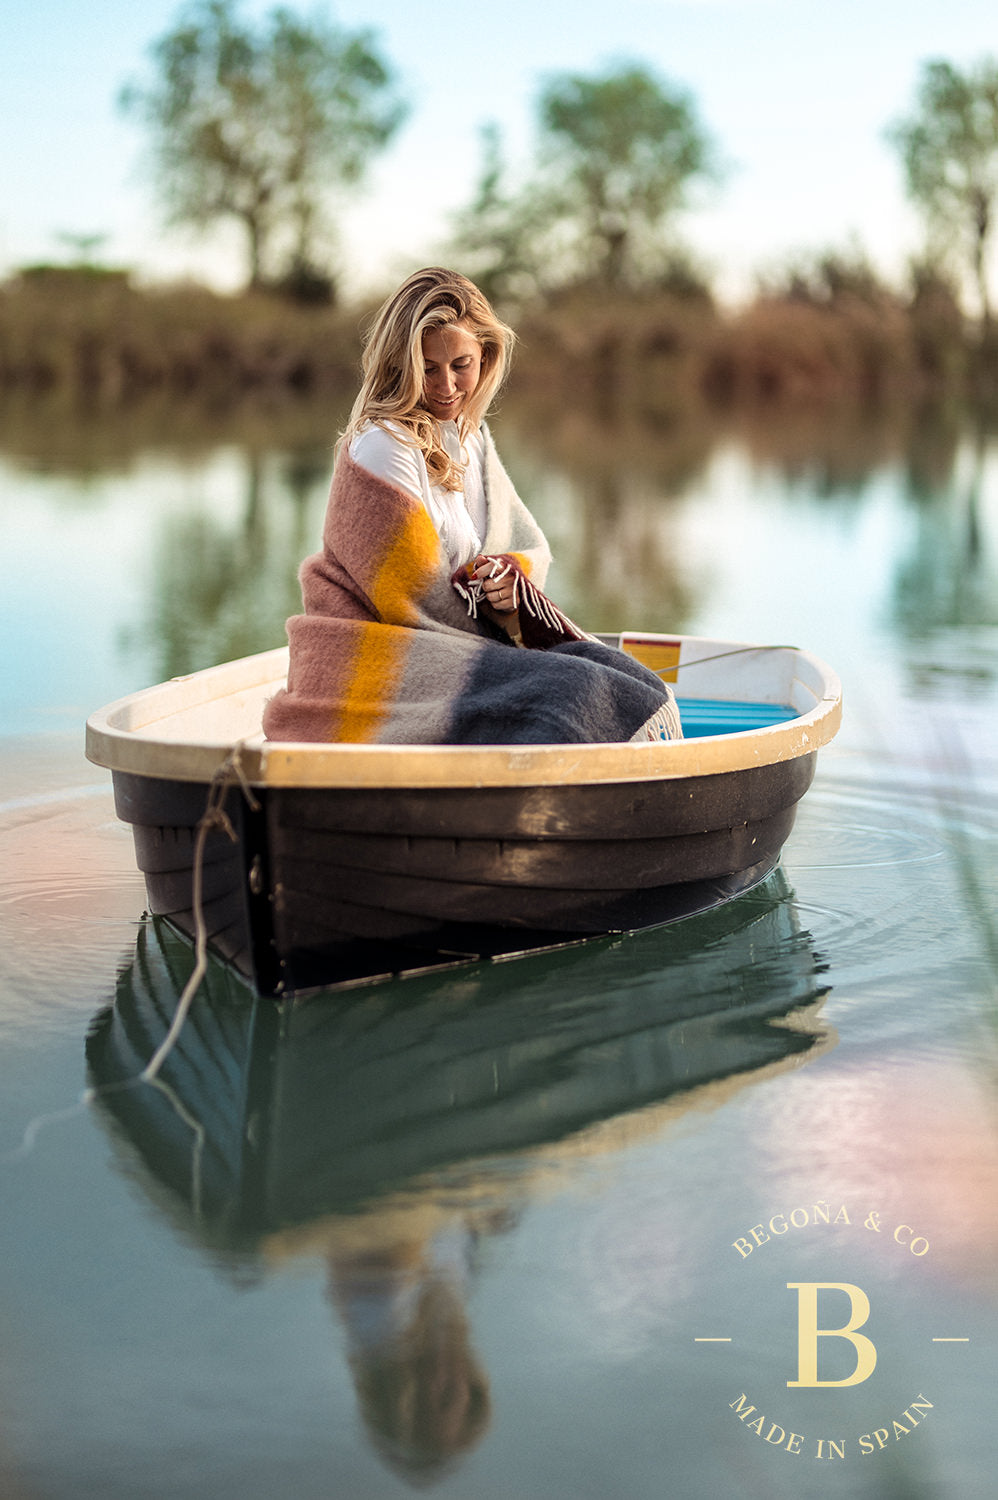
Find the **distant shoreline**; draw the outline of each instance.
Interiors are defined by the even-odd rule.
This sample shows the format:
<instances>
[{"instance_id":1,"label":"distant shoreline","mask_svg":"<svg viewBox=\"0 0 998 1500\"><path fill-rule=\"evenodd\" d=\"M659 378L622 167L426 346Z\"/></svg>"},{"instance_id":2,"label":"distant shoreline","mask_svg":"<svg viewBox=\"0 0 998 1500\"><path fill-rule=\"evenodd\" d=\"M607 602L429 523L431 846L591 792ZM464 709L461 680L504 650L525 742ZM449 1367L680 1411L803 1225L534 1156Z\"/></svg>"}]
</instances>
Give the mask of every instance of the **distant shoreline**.
<instances>
[{"instance_id":1,"label":"distant shoreline","mask_svg":"<svg viewBox=\"0 0 998 1500\"><path fill-rule=\"evenodd\" d=\"M769 292L738 312L720 311L708 295L684 297L669 292L610 295L598 289L575 288L511 313L520 338L510 389L518 395L566 393L601 404L630 401L717 409L966 400L998 405L995 342L966 319L941 285L907 299L879 288L864 295L851 288L826 296ZM351 393L357 386L362 330L375 306L308 306L263 291L228 297L195 285L157 289L136 289L125 272L53 267L23 274L0 287L0 390L24 396L74 392L109 410L156 391L208 403L256 392L291 398Z\"/></svg>"}]
</instances>

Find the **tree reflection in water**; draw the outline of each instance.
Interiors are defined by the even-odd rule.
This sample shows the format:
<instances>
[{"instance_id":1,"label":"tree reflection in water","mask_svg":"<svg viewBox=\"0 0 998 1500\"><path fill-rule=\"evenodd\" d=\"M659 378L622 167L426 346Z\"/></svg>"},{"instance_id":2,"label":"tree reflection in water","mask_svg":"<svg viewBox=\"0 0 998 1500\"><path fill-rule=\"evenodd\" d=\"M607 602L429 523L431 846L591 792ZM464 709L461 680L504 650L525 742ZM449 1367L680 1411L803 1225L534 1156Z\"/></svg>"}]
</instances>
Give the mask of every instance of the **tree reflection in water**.
<instances>
[{"instance_id":1,"label":"tree reflection in water","mask_svg":"<svg viewBox=\"0 0 998 1500\"><path fill-rule=\"evenodd\" d=\"M784 515L799 518L802 556L807 549L809 520L833 510L854 521L873 504L885 475L907 502L915 524L911 534L895 538L891 611L901 636L921 643L931 631L970 624L992 629L998 616L998 569L987 475L988 428L954 409L766 407L712 414L699 402L652 391L600 404L589 391L570 403L560 394L517 394L515 381L491 424L513 479L549 535L555 556L551 590L566 611L590 629L683 631L710 604L712 556L691 560L690 516L722 517L710 472L720 452L740 454L745 486L771 493ZM325 402L265 406L245 401L208 413L161 401L99 418L61 402L5 403L4 444L15 466L79 477L78 504L95 503L99 476L128 470L143 453L175 463L183 501L151 511L144 523L147 579L144 614L119 627L124 650L158 661L158 677L178 675L284 642L285 618L299 610L298 564L318 547L335 439L346 415L349 392L338 411ZM724 560L731 546L720 518L712 553Z\"/></svg>"}]
</instances>

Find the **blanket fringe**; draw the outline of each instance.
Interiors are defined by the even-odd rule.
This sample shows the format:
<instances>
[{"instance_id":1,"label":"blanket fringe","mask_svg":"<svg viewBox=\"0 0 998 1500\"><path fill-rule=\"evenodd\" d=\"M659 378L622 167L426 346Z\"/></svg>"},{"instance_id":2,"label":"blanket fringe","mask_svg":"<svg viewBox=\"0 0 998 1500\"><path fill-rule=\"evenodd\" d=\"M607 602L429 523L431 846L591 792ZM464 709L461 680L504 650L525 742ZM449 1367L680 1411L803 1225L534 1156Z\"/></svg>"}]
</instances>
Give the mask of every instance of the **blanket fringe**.
<instances>
[{"instance_id":1,"label":"blanket fringe","mask_svg":"<svg viewBox=\"0 0 998 1500\"><path fill-rule=\"evenodd\" d=\"M503 555L486 555L484 560L490 564L489 580L511 580L513 610L524 610L528 618L560 640L594 640L592 636L581 630L527 577L510 557ZM480 606L487 602L483 579L470 575L467 568L462 568L452 579L453 587L465 603L470 617L476 621L479 617Z\"/></svg>"}]
</instances>

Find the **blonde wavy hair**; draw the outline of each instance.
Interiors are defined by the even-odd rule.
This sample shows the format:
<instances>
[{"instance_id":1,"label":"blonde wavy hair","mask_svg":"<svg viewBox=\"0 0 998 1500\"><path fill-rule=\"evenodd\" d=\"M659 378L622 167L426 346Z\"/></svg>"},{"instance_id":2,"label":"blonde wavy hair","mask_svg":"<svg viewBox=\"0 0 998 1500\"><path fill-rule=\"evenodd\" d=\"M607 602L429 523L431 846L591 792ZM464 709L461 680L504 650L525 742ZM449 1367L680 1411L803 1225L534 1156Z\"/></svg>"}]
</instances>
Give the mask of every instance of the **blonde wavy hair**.
<instances>
[{"instance_id":1,"label":"blonde wavy hair","mask_svg":"<svg viewBox=\"0 0 998 1500\"><path fill-rule=\"evenodd\" d=\"M482 292L466 277L444 268L433 267L414 272L378 311L366 340L362 361L363 382L340 442L347 442L368 422L383 427L390 422L403 430L402 437L424 455L431 483L456 492L463 488L463 468L446 452L437 420L421 405L425 376L422 342L425 333L456 323L473 335L481 347L481 371L479 380L458 421L461 434L478 429L505 378L515 339L513 330L499 320Z\"/></svg>"}]
</instances>

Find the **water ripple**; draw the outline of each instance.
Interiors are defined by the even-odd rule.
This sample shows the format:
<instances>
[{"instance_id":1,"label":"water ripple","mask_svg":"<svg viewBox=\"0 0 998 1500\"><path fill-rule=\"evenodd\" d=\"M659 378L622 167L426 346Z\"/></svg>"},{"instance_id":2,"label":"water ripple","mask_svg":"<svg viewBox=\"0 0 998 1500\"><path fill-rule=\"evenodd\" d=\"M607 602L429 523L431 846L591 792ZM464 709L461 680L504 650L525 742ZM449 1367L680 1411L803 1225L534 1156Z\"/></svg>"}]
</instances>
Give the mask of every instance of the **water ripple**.
<instances>
[{"instance_id":1,"label":"water ripple","mask_svg":"<svg viewBox=\"0 0 998 1500\"><path fill-rule=\"evenodd\" d=\"M936 838L904 829L879 827L872 823L844 824L837 822L832 826L821 826L810 839L805 835L796 842L794 864L796 870L825 869L857 869L931 861L943 858L945 852Z\"/></svg>"},{"instance_id":2,"label":"water ripple","mask_svg":"<svg viewBox=\"0 0 998 1500\"><path fill-rule=\"evenodd\" d=\"M894 782L886 775L882 784L838 778L819 781L801 805L797 826L786 848L786 867L796 892L798 914L828 959L832 996L829 1010L838 1025L848 1010L851 1022L841 1030L844 1044L863 1042L967 1055L980 1049L981 995L998 992L998 801L980 782L927 777Z\"/></svg>"}]
</instances>

